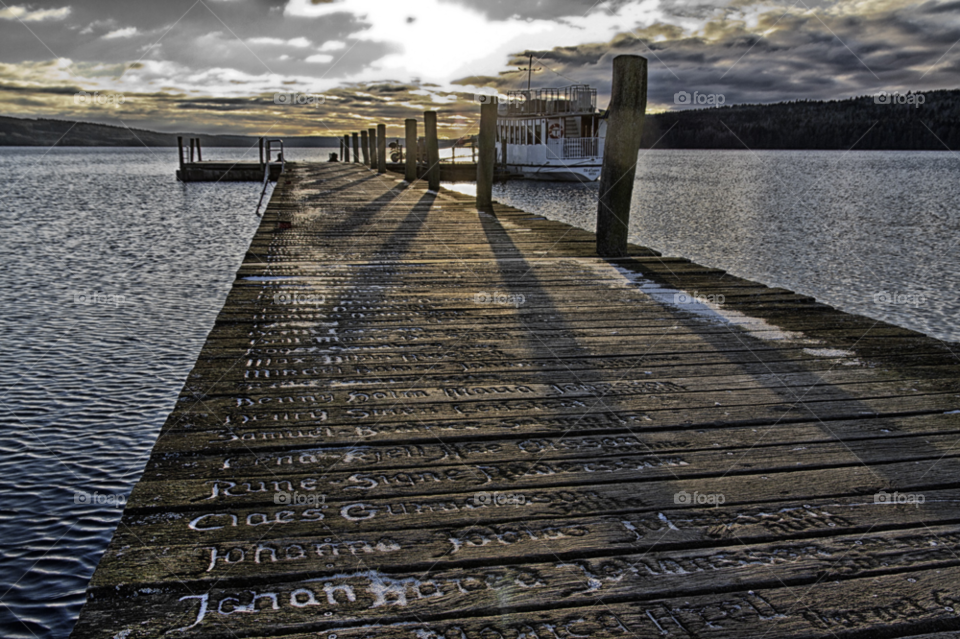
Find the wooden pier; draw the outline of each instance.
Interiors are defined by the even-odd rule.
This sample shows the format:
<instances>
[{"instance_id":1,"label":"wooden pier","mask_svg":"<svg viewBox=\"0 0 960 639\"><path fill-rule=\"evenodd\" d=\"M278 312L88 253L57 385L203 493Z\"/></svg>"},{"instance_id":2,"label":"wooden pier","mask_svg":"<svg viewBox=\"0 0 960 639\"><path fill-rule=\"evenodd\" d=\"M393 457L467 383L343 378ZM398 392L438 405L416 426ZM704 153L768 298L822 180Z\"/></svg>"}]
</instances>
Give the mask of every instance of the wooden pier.
<instances>
[{"instance_id":1,"label":"wooden pier","mask_svg":"<svg viewBox=\"0 0 960 639\"><path fill-rule=\"evenodd\" d=\"M437 194L356 163L287 164L226 301L93 578L74 638L103 638L554 639L678 637L956 637L960 626L960 368L952 346L888 324L837 311L814 300L630 245L625 258L598 259L594 234L502 205L479 215L472 198L444 190ZM721 296L731 324L692 300Z\"/></svg>"},{"instance_id":2,"label":"wooden pier","mask_svg":"<svg viewBox=\"0 0 960 639\"><path fill-rule=\"evenodd\" d=\"M176 173L177 180L183 182L223 182L246 181L262 182L266 180L273 182L277 181L283 170L283 159L271 160L271 143L277 143L282 155L282 140L267 140L261 137L259 141L259 162L223 161L203 161L200 138L189 138L188 148L184 146L182 137L178 137L178 169Z\"/></svg>"}]
</instances>

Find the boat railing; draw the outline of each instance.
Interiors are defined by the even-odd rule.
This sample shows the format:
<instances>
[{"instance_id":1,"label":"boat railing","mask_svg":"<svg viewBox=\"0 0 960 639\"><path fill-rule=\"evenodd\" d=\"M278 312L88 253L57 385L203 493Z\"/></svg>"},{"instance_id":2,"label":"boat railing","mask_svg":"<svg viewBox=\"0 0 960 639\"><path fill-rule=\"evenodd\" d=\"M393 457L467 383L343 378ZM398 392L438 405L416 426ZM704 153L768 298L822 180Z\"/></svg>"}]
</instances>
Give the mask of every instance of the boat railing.
<instances>
[{"instance_id":1,"label":"boat railing","mask_svg":"<svg viewBox=\"0 0 960 639\"><path fill-rule=\"evenodd\" d=\"M574 159L588 157L594 157L599 155L599 138L563 138L562 159Z\"/></svg>"},{"instance_id":2,"label":"boat railing","mask_svg":"<svg viewBox=\"0 0 960 639\"><path fill-rule=\"evenodd\" d=\"M507 101L501 103L500 111L506 115L577 113L587 113L596 111L596 90L586 85L573 85L568 87L556 88L546 88L507 92Z\"/></svg>"}]
</instances>

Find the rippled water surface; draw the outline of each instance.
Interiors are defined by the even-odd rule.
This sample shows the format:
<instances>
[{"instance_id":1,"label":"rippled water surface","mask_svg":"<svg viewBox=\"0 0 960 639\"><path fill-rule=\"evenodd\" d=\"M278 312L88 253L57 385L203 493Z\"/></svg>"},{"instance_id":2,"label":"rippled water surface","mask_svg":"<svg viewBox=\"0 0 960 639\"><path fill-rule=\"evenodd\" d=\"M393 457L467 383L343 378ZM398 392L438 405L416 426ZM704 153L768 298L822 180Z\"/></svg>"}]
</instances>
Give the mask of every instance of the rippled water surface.
<instances>
[{"instance_id":1,"label":"rippled water surface","mask_svg":"<svg viewBox=\"0 0 960 639\"><path fill-rule=\"evenodd\" d=\"M3 312L0 316L0 541L0 636L6 638L67 637L83 602L83 592L120 516L115 495L126 496L137 480L165 416L169 412L219 310L259 220L254 213L261 186L253 183L181 184L175 181L176 152L168 149L54 149L0 148L0 173L5 177L0 197ZM84 504L75 491L98 495Z\"/></svg>"},{"instance_id":2,"label":"rippled water surface","mask_svg":"<svg viewBox=\"0 0 960 639\"><path fill-rule=\"evenodd\" d=\"M683 256L701 264L722 268L735 275L806 294L840 309L895 323L948 341L960 340L960 154L947 152L895 152L685 151L663 150L640 153L631 217L630 240L673 256ZM495 186L494 198L502 202L589 230L595 229L598 186L514 181Z\"/></svg>"}]
</instances>

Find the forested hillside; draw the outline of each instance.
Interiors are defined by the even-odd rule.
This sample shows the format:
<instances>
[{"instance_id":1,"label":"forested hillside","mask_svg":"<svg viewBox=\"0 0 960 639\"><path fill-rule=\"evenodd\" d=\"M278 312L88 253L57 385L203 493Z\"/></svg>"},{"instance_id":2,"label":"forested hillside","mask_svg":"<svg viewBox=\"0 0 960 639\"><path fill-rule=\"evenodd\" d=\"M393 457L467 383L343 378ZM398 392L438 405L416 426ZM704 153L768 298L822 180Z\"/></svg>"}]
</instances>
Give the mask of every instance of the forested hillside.
<instances>
[{"instance_id":1,"label":"forested hillside","mask_svg":"<svg viewBox=\"0 0 960 639\"><path fill-rule=\"evenodd\" d=\"M676 111L647 115L642 145L646 148L703 149L743 149L906 150L960 150L960 89L919 93L908 96L915 104L877 104L873 96L834 101L798 101L764 105L738 105L707 109Z\"/></svg>"}]
</instances>

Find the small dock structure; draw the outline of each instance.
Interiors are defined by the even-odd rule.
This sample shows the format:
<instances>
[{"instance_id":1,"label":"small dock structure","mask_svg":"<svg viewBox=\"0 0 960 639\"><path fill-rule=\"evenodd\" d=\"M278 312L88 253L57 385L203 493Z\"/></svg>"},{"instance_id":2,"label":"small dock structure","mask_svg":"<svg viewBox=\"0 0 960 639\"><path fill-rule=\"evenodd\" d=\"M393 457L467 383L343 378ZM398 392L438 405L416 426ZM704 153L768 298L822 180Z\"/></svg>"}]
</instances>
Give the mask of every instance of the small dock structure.
<instances>
[{"instance_id":1,"label":"small dock structure","mask_svg":"<svg viewBox=\"0 0 960 639\"><path fill-rule=\"evenodd\" d=\"M276 182L283 169L282 148L282 139L266 140L260 137L259 144L260 158L258 162L222 161L203 161L200 138L190 138L185 148L182 137L178 137L178 169L176 173L177 180L184 182L208 182L233 181ZM272 160L271 152L274 147L280 149L281 158Z\"/></svg>"}]
</instances>

